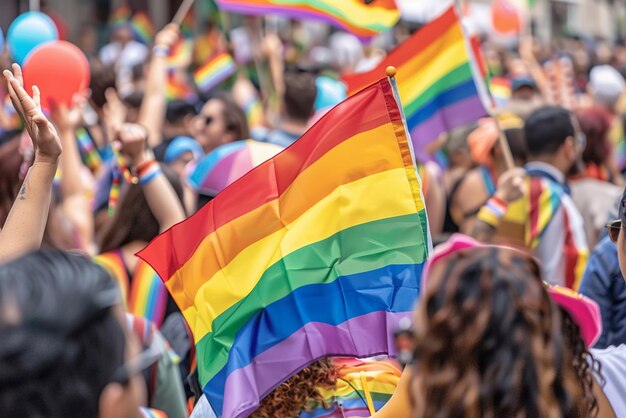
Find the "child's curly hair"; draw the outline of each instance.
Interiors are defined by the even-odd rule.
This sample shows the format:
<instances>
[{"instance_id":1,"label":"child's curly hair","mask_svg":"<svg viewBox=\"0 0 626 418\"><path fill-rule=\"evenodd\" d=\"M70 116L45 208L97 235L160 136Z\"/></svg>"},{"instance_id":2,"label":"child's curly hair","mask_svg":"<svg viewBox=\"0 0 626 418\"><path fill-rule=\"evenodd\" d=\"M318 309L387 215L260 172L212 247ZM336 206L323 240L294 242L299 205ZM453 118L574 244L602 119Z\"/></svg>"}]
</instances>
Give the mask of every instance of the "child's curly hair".
<instances>
[{"instance_id":1,"label":"child's curly hair","mask_svg":"<svg viewBox=\"0 0 626 418\"><path fill-rule=\"evenodd\" d=\"M322 359L310 365L283 383L267 396L262 401L259 409L252 414L250 418L287 418L298 417L303 410L311 403L320 402L324 401L317 389L321 387L333 388L336 384L337 375L335 367L330 359Z\"/></svg>"}]
</instances>

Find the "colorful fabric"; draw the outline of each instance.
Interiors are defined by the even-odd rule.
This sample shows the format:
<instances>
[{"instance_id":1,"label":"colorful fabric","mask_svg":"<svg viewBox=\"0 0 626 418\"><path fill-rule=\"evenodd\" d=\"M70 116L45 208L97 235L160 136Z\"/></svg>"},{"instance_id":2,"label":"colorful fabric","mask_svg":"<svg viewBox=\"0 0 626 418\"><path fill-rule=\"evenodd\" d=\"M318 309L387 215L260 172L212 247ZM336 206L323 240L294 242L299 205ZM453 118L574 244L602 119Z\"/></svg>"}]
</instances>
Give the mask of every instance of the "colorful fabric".
<instances>
[{"instance_id":1,"label":"colorful fabric","mask_svg":"<svg viewBox=\"0 0 626 418\"><path fill-rule=\"evenodd\" d=\"M337 370L337 384L335 388L319 388L318 392L324 398L324 402L313 405L306 411L300 414L300 418L361 417L370 416L381 409L390 399L397 386L401 375L401 371L397 364L390 360L378 361L372 361L349 358L334 358L333 363Z\"/></svg>"},{"instance_id":2,"label":"colorful fabric","mask_svg":"<svg viewBox=\"0 0 626 418\"><path fill-rule=\"evenodd\" d=\"M194 71L194 80L199 90L207 92L214 88L222 82L226 80L236 72L237 66L230 54L224 52L217 55L210 60L205 64Z\"/></svg>"},{"instance_id":3,"label":"colorful fabric","mask_svg":"<svg viewBox=\"0 0 626 418\"><path fill-rule=\"evenodd\" d=\"M166 60L167 62L168 69L185 69L191 64L193 59L193 55L194 43L192 39L182 39L174 45L170 51L168 56Z\"/></svg>"},{"instance_id":4,"label":"colorful fabric","mask_svg":"<svg viewBox=\"0 0 626 418\"><path fill-rule=\"evenodd\" d=\"M162 234L138 254L158 272L186 318L196 342L199 377L204 392L218 417L246 417L275 386L317 359L330 355L365 357L393 351L392 331L401 319L410 316L419 291L418 279L428 254L430 239L419 181L401 116L388 79L381 80L336 106L293 145L236 181L191 217Z\"/></svg>"},{"instance_id":5,"label":"colorful fabric","mask_svg":"<svg viewBox=\"0 0 626 418\"><path fill-rule=\"evenodd\" d=\"M150 44L152 40L156 33L154 26L150 18L146 12L141 11L134 14L131 20L131 25L136 39L141 42L145 44Z\"/></svg>"},{"instance_id":6,"label":"colorful fabric","mask_svg":"<svg viewBox=\"0 0 626 418\"><path fill-rule=\"evenodd\" d=\"M128 4L124 3L115 9L110 15L109 20L109 24L113 25L117 25L126 24L130 19L132 15L132 11Z\"/></svg>"},{"instance_id":7,"label":"colorful fabric","mask_svg":"<svg viewBox=\"0 0 626 418\"><path fill-rule=\"evenodd\" d=\"M495 77L490 80L490 91L493 98L497 107L503 107L507 104L510 99L511 95L511 82L507 79L503 77Z\"/></svg>"},{"instance_id":8,"label":"colorful fabric","mask_svg":"<svg viewBox=\"0 0 626 418\"><path fill-rule=\"evenodd\" d=\"M162 282L153 270L145 263L139 260L131 278L128 275L127 268L120 250L97 255L94 259L96 263L107 269L118 282L127 305L127 311L139 317L147 319L153 323L159 328L162 324L165 314L168 296L167 291Z\"/></svg>"},{"instance_id":9,"label":"colorful fabric","mask_svg":"<svg viewBox=\"0 0 626 418\"><path fill-rule=\"evenodd\" d=\"M166 85L166 90L165 94L168 101L179 100L193 100L196 95L192 88L187 84L185 79L185 75L175 71L168 71Z\"/></svg>"},{"instance_id":10,"label":"colorful fabric","mask_svg":"<svg viewBox=\"0 0 626 418\"><path fill-rule=\"evenodd\" d=\"M548 61L543 65L547 83L546 99L547 103L564 107L571 110L577 107L577 99L574 84L574 70L572 60L567 57L562 57Z\"/></svg>"},{"instance_id":11,"label":"colorful fabric","mask_svg":"<svg viewBox=\"0 0 626 418\"><path fill-rule=\"evenodd\" d=\"M167 416L164 412L153 409L143 408L144 407L140 408L141 417L144 418L167 418Z\"/></svg>"},{"instance_id":12,"label":"colorful fabric","mask_svg":"<svg viewBox=\"0 0 626 418\"><path fill-rule=\"evenodd\" d=\"M314 19L324 21L352 33L361 38L370 38L390 29L396 24L400 17L400 13L394 0L375 0L371 1L355 0L343 0L339 1L333 0L217 0L217 4L222 10L230 12L255 15L278 14L286 15L295 19Z\"/></svg>"},{"instance_id":13,"label":"colorful fabric","mask_svg":"<svg viewBox=\"0 0 626 418\"><path fill-rule=\"evenodd\" d=\"M391 53L373 70L366 73L348 75L344 77L350 95L376 80L384 72L386 67L392 65L397 67L396 78L415 152L418 160L429 160L431 157L425 149L443 133L474 122L487 114L479 93L479 85L474 77L471 58L461 24L453 8L423 27Z\"/></svg>"},{"instance_id":14,"label":"colorful fabric","mask_svg":"<svg viewBox=\"0 0 626 418\"><path fill-rule=\"evenodd\" d=\"M81 156L84 163L90 170L92 173L96 173L102 165L102 159L96 148L96 147L91 137L85 128L79 128L76 132L76 136Z\"/></svg>"}]
</instances>

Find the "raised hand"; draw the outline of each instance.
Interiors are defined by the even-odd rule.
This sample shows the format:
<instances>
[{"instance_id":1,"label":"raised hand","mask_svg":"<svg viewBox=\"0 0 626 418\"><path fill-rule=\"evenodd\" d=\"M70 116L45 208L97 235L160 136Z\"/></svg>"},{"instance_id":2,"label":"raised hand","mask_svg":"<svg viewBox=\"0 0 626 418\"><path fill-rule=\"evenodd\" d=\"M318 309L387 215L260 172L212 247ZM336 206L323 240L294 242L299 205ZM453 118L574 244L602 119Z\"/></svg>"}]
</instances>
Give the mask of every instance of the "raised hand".
<instances>
[{"instance_id":1,"label":"raised hand","mask_svg":"<svg viewBox=\"0 0 626 418\"><path fill-rule=\"evenodd\" d=\"M26 92L23 86L23 81L22 70L18 64L13 64L12 68L13 72L6 70L3 73L7 81L8 87L8 92L14 107L24 123L30 137L32 139L35 152L35 163L40 162L51 163L56 164L62 151L61 141L52 123L43 114L40 103L40 93L37 87L33 85L33 92L32 97Z\"/></svg>"},{"instance_id":2,"label":"raised hand","mask_svg":"<svg viewBox=\"0 0 626 418\"><path fill-rule=\"evenodd\" d=\"M53 104L51 111L51 118L54 125L60 133L67 131L75 131L81 124L83 120L82 115L82 111L86 103L87 98L83 96L76 96L71 107L64 104Z\"/></svg>"},{"instance_id":3,"label":"raised hand","mask_svg":"<svg viewBox=\"0 0 626 418\"><path fill-rule=\"evenodd\" d=\"M121 127L116 136L115 146L117 146L120 152L127 157L131 165L135 166L142 162L146 158L147 140L147 130L142 125L127 123Z\"/></svg>"},{"instance_id":4,"label":"raised hand","mask_svg":"<svg viewBox=\"0 0 626 418\"><path fill-rule=\"evenodd\" d=\"M180 30L178 25L171 23L166 26L160 31L156 34L154 47L162 47L167 49L171 49L178 40L180 35Z\"/></svg>"}]
</instances>

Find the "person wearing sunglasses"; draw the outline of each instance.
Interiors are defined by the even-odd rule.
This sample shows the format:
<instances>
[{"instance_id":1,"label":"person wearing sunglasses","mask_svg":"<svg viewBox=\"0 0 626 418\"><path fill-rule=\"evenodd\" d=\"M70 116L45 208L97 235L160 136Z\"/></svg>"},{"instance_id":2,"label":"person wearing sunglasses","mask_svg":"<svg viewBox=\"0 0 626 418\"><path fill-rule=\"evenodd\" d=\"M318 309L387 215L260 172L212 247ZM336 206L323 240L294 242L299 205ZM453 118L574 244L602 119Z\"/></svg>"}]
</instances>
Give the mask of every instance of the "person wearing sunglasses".
<instances>
[{"instance_id":1,"label":"person wearing sunglasses","mask_svg":"<svg viewBox=\"0 0 626 418\"><path fill-rule=\"evenodd\" d=\"M574 166L581 163L581 158L585 145L585 137L572 113L561 107L549 106L538 109L526 120L524 130L528 147L529 157L522 177L510 179L503 175L493 196L480 210L471 235L484 242L494 242L523 247L531 252L539 259L548 282L577 289L588 257L588 247L582 217L570 195L570 189L565 177ZM519 188L522 194L510 193Z\"/></svg>"},{"instance_id":2,"label":"person wearing sunglasses","mask_svg":"<svg viewBox=\"0 0 626 418\"><path fill-rule=\"evenodd\" d=\"M106 271L82 256L51 250L41 250L22 257L0 267L0 415L8 417L33 418L141 418L140 406L146 403L146 388L142 373L159 359L160 352L154 349L143 351L135 336L127 330L118 286Z\"/></svg>"},{"instance_id":3,"label":"person wearing sunglasses","mask_svg":"<svg viewBox=\"0 0 626 418\"><path fill-rule=\"evenodd\" d=\"M208 153L217 147L232 142L250 138L250 134L245 113L234 101L230 96L225 93L221 93L207 101L203 106L198 116L195 117L192 124L192 130L194 138L202 146L204 153Z\"/></svg>"}]
</instances>

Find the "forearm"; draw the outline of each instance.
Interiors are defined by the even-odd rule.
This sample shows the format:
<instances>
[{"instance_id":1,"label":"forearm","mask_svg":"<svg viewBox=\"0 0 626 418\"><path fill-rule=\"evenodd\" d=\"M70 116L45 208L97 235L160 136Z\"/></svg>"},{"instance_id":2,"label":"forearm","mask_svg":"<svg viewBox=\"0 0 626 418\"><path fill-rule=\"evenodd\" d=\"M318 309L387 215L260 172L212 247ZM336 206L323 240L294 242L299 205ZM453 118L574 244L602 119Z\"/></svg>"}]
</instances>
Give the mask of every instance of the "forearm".
<instances>
[{"instance_id":1,"label":"forearm","mask_svg":"<svg viewBox=\"0 0 626 418\"><path fill-rule=\"evenodd\" d=\"M17 197L10 211L3 229L0 232L0 261L8 260L39 248L42 241L48 217L50 205L52 184L58 164L35 162L29 170Z\"/></svg>"},{"instance_id":2,"label":"forearm","mask_svg":"<svg viewBox=\"0 0 626 418\"><path fill-rule=\"evenodd\" d=\"M148 143L150 147L156 147L161 141L161 131L165 114L166 108L165 87L167 82L166 69L166 59L163 53L154 55L150 63L146 83L143 101L141 105L138 123L144 126L148 131Z\"/></svg>"},{"instance_id":3,"label":"forearm","mask_svg":"<svg viewBox=\"0 0 626 418\"><path fill-rule=\"evenodd\" d=\"M492 241L498 227L507 210L507 203L500 199L494 196L488 200L486 204L481 208L471 229L470 236L482 242L488 243Z\"/></svg>"},{"instance_id":4,"label":"forearm","mask_svg":"<svg viewBox=\"0 0 626 418\"><path fill-rule=\"evenodd\" d=\"M64 152L61 155L59 165L62 173L61 182L61 192L64 199L73 196L86 194L87 182L85 183L83 166L74 131L70 129L59 132Z\"/></svg>"}]
</instances>

